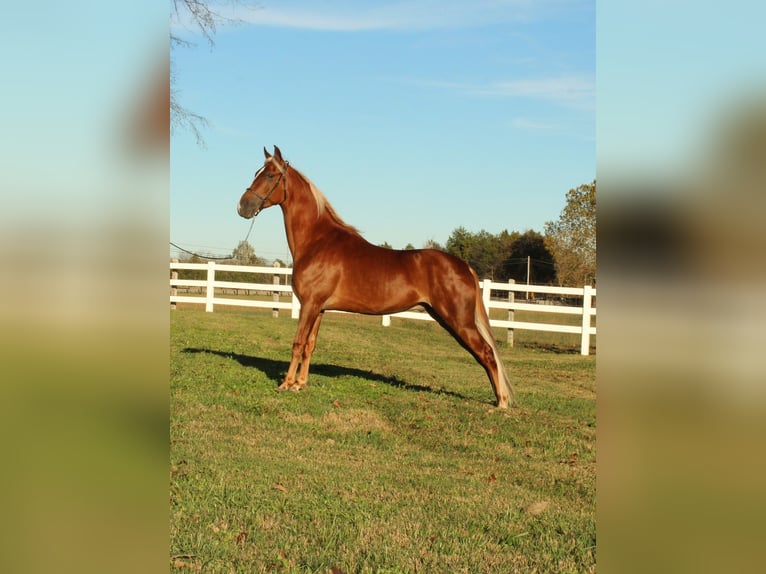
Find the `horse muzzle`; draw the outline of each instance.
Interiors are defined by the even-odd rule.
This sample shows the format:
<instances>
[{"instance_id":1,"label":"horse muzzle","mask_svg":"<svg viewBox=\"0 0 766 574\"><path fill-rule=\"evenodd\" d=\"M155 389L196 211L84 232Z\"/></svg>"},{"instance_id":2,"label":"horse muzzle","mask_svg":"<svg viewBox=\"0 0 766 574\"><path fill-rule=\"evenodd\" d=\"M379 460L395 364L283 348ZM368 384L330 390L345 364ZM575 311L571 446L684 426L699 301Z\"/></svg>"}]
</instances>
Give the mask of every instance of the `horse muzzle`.
<instances>
[{"instance_id":1,"label":"horse muzzle","mask_svg":"<svg viewBox=\"0 0 766 574\"><path fill-rule=\"evenodd\" d=\"M237 211L240 216L246 219L250 219L258 215L262 209L264 201L259 201L257 205L253 206L251 202L244 202L240 201L237 207Z\"/></svg>"}]
</instances>

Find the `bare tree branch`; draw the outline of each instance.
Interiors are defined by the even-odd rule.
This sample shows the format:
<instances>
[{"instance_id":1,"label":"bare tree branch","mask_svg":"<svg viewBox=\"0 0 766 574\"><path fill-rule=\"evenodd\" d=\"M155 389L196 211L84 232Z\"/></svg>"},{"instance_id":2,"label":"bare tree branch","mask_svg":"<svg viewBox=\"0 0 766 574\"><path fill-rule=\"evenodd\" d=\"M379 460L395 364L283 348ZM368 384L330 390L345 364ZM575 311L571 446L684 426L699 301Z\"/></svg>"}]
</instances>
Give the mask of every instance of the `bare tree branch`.
<instances>
[{"instance_id":1,"label":"bare tree branch","mask_svg":"<svg viewBox=\"0 0 766 574\"><path fill-rule=\"evenodd\" d=\"M226 17L212 9L206 0L172 0L171 16L181 23L188 14L192 23L205 38L211 47L215 45L214 38L219 24L234 24L241 23L241 20ZM176 48L190 48L195 44L170 32L171 61L170 84L171 85L170 96L171 133L178 129L188 129L193 133L199 145L204 147L203 129L209 126L208 120L203 116L189 110L179 102L178 91L175 87L175 75L172 66L172 50ZM245 0L229 0L226 4L250 4Z\"/></svg>"},{"instance_id":2,"label":"bare tree branch","mask_svg":"<svg viewBox=\"0 0 766 574\"><path fill-rule=\"evenodd\" d=\"M182 11L190 15L193 22L199 29L199 30L212 46L214 45L213 37L216 32L216 26L218 22L229 21L215 12L210 8L206 1L200 0L173 0L173 5L176 18L180 19ZM173 39L173 34L170 38Z\"/></svg>"}]
</instances>

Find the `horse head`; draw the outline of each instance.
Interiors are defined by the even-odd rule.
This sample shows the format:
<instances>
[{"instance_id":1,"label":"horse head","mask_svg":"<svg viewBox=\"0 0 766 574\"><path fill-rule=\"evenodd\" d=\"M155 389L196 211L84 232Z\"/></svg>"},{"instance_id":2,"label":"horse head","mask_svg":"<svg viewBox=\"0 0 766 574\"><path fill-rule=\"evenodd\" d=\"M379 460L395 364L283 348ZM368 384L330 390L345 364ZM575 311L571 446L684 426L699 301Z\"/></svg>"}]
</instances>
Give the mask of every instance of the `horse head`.
<instances>
[{"instance_id":1,"label":"horse head","mask_svg":"<svg viewBox=\"0 0 766 574\"><path fill-rule=\"evenodd\" d=\"M274 155L270 154L264 147L265 163L256 173L252 182L240 199L237 208L239 215L247 219L254 217L262 210L271 206L280 204L285 200L287 188L287 170L290 164L284 160L278 147L274 145Z\"/></svg>"}]
</instances>

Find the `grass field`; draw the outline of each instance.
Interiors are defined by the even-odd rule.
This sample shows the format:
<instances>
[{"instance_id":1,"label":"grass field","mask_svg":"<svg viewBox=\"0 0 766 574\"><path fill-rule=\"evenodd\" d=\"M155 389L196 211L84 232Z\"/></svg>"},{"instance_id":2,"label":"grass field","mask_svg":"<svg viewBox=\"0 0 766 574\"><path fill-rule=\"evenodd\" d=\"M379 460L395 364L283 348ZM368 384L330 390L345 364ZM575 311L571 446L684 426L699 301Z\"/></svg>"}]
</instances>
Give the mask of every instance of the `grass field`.
<instances>
[{"instance_id":1,"label":"grass field","mask_svg":"<svg viewBox=\"0 0 766 574\"><path fill-rule=\"evenodd\" d=\"M289 572L352 573L375 572L595 572L595 357L580 357L569 342L527 336L512 349L501 343L500 351L517 394L517 404L505 413L493 407L494 395L482 368L435 323L397 320L384 329L378 317L331 314L324 319L307 389L299 393L274 393L287 368L296 321L261 311L223 308L213 313L181 306L171 313L171 467L170 472L171 570L179 572ZM498 340L505 340L505 331L495 330Z\"/></svg>"}]
</instances>

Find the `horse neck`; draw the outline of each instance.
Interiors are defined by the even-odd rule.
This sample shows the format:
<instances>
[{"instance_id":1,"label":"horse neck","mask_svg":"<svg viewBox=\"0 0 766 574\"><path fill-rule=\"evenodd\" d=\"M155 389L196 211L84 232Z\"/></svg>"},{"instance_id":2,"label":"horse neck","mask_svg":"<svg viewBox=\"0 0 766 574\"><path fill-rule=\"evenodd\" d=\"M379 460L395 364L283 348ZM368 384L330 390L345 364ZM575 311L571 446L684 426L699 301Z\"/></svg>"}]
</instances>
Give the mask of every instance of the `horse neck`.
<instances>
[{"instance_id":1,"label":"horse neck","mask_svg":"<svg viewBox=\"0 0 766 574\"><path fill-rule=\"evenodd\" d=\"M298 259L308 246L316 242L327 232L337 227L329 216L327 210L320 212L309 182L300 174L291 169L287 174L290 178L286 198L281 205L283 213L286 233L289 247L294 261Z\"/></svg>"}]
</instances>

